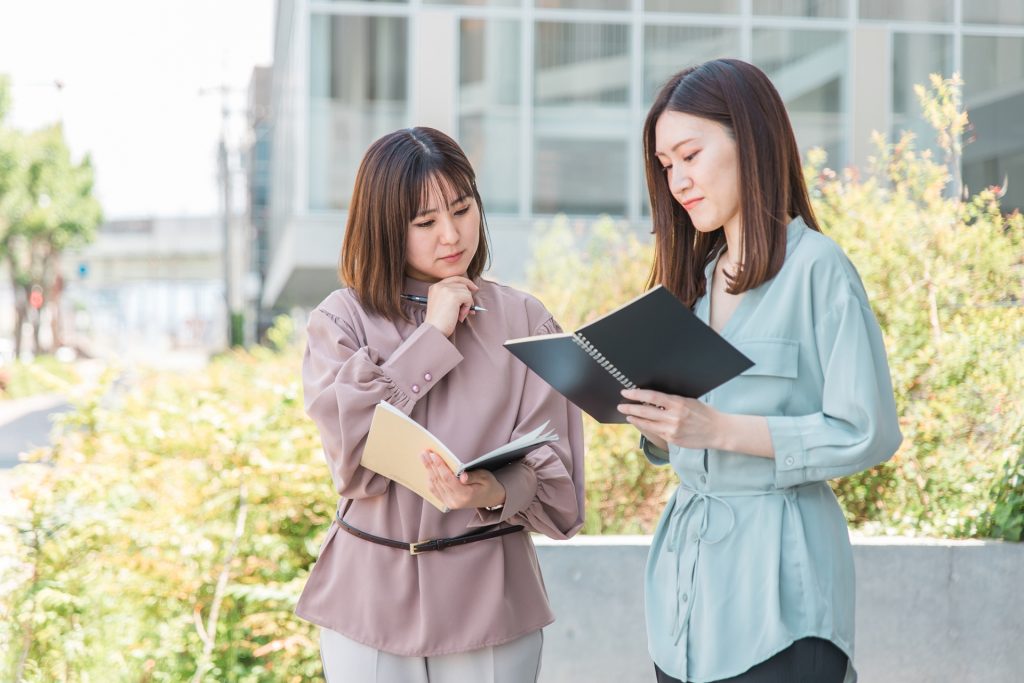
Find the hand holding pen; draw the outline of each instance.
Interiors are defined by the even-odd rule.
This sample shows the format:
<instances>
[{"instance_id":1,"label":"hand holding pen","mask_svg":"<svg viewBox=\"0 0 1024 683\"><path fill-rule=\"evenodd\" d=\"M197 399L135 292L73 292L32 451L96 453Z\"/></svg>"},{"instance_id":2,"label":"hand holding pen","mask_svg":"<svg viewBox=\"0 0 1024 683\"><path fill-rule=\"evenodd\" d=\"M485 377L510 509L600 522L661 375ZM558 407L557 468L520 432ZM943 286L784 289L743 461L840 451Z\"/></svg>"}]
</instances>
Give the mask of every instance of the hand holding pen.
<instances>
[{"instance_id":1,"label":"hand holding pen","mask_svg":"<svg viewBox=\"0 0 1024 683\"><path fill-rule=\"evenodd\" d=\"M457 324L463 322L476 309L481 308L474 305L473 294L478 291L479 287L467 278L460 276L453 276L435 283L429 288L426 305L427 309L425 321L438 329L446 336L451 336ZM416 295L402 295L407 298Z\"/></svg>"}]
</instances>

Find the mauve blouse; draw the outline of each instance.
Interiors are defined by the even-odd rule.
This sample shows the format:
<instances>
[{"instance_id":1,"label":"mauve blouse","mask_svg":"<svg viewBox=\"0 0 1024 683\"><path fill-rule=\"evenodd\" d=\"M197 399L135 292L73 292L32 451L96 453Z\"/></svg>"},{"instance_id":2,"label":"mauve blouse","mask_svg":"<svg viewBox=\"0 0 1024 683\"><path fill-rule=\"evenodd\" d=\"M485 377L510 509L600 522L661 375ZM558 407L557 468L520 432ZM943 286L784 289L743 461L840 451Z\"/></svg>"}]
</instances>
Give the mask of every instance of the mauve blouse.
<instances>
[{"instance_id":1,"label":"mauve blouse","mask_svg":"<svg viewBox=\"0 0 1024 683\"><path fill-rule=\"evenodd\" d=\"M512 288L478 278L474 303L487 309L459 324L450 339L425 321L426 306L402 302L413 322L388 320L365 311L351 289L332 292L309 316L307 348L302 369L306 410L320 431L323 449L347 522L364 531L404 542L456 536L492 523L517 524L559 540L574 535L583 523L583 438L580 412L501 346L506 339L561 331L539 300ZM550 624L553 619L530 534L522 532L419 555L360 539L340 529L334 521L295 609L300 617L371 647L404 656L430 656L467 651L508 642ZM460 458L469 459L504 444L548 421L561 439L533 450L525 459L494 473L507 492L502 510L467 509L442 513L409 490L359 465L375 404L383 399L401 409L441 439ZM405 293L426 295L429 284L406 278Z\"/></svg>"}]
</instances>

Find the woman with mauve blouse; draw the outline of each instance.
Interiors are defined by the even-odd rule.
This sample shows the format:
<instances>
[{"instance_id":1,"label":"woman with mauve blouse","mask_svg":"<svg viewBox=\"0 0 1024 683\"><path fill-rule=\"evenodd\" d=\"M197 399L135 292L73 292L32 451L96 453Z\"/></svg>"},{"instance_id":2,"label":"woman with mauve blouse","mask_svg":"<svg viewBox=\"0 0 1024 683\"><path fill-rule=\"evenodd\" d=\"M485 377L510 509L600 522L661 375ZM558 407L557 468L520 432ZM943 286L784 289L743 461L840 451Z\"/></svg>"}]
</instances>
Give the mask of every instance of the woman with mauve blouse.
<instances>
[{"instance_id":1,"label":"woman with mauve blouse","mask_svg":"<svg viewBox=\"0 0 1024 683\"><path fill-rule=\"evenodd\" d=\"M551 315L532 295L480 278L489 257L484 214L472 167L456 143L438 130L422 127L394 131L373 143L361 162L350 204L339 271L348 288L332 292L310 315L303 378L306 410L320 431L323 449L339 498L338 512L295 610L299 616L321 626L321 651L327 683L424 683L535 682L539 672L543 628L553 620L529 530L562 540L578 532L583 522L583 444L580 412L501 347L506 339L561 331ZM383 400L399 408L442 440L455 453L467 457L490 451L547 422L560 438L495 472L473 471L456 478L435 453L421 454L433 490L451 510L444 514L404 487L359 465L375 405Z\"/></svg>"},{"instance_id":2,"label":"woman with mauve blouse","mask_svg":"<svg viewBox=\"0 0 1024 683\"><path fill-rule=\"evenodd\" d=\"M802 174L797 144L781 98L763 71L740 60L720 59L687 69L670 78L653 103L644 126L645 158L656 245L652 284L661 283L755 363L753 367L697 400L640 389L625 391L621 410L642 433L641 446L653 463L672 466L681 481L654 534L646 572L645 595L649 647L659 683L777 683L853 683L854 566L845 517L827 481L877 465L894 455L901 438L883 338L856 270L839 246L819 231Z\"/></svg>"}]
</instances>

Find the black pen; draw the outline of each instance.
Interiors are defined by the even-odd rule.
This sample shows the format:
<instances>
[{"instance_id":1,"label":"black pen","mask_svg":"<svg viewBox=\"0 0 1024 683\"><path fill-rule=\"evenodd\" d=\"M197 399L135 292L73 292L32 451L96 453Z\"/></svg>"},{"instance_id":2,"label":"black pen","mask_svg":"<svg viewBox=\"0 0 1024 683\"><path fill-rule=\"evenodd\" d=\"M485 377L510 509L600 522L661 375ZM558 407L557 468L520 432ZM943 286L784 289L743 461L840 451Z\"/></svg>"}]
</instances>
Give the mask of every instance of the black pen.
<instances>
[{"instance_id":1,"label":"black pen","mask_svg":"<svg viewBox=\"0 0 1024 683\"><path fill-rule=\"evenodd\" d=\"M425 305L428 303L428 298L424 296L407 294L401 294L401 298ZM469 307L471 311L487 311L487 309L479 306L474 305Z\"/></svg>"}]
</instances>

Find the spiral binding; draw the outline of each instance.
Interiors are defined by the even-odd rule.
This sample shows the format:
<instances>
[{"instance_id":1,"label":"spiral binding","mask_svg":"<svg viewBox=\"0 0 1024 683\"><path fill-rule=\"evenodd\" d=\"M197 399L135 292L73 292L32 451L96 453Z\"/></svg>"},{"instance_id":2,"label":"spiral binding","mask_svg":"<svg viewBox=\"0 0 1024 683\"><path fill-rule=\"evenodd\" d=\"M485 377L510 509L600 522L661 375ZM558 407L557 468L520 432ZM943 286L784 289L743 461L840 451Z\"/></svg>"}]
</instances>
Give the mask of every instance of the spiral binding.
<instances>
[{"instance_id":1,"label":"spiral binding","mask_svg":"<svg viewBox=\"0 0 1024 683\"><path fill-rule=\"evenodd\" d=\"M628 389L634 389L637 385L633 382L613 364L584 336L576 332L572 337L574 342L586 353L592 358L616 380L623 386Z\"/></svg>"}]
</instances>

